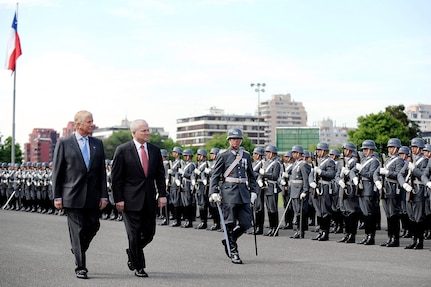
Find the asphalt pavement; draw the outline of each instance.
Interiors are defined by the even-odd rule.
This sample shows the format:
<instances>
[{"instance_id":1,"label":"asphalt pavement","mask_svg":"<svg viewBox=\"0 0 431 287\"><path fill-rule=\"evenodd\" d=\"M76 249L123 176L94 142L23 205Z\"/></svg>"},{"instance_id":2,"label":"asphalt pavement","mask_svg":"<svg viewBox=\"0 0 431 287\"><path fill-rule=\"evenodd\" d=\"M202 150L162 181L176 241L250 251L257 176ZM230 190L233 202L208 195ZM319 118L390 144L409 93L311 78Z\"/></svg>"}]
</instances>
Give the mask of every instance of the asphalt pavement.
<instances>
[{"instance_id":1,"label":"asphalt pavement","mask_svg":"<svg viewBox=\"0 0 431 287\"><path fill-rule=\"evenodd\" d=\"M353 244L337 243L343 234L331 234L328 242L320 242L309 240L317 234L307 231L304 239L291 239L292 230L281 230L278 237L257 236L258 256L255 255L254 239L252 235L244 235L238 240L240 255L245 264L239 265L232 264L225 254L220 241L224 236L221 232L164 226L158 226L154 240L145 250L148 278L137 278L126 266L127 257L125 251L127 240L123 221L101 221L101 228L93 241L87 254L88 280L76 279L74 272L74 259L70 249L66 217L42 214L0 210L0 287L19 286L51 287L66 286L158 286L187 286L314 286L377 286L381 287L412 286L431 286L431 240L426 240L424 250L407 250L403 247L409 243L410 239L401 239L401 247L395 248L379 247L387 239L383 224L376 237L376 245L368 246ZM363 237L363 230L359 230L357 241Z\"/></svg>"}]
</instances>

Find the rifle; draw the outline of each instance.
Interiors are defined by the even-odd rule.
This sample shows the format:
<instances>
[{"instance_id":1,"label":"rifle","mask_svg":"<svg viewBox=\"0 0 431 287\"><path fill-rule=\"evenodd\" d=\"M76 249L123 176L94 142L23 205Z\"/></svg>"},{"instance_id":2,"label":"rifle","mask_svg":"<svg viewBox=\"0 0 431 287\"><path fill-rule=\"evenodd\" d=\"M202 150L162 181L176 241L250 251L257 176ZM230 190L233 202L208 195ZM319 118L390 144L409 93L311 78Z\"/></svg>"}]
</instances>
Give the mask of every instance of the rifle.
<instances>
[{"instance_id":1,"label":"rifle","mask_svg":"<svg viewBox=\"0 0 431 287\"><path fill-rule=\"evenodd\" d=\"M385 186L386 176L384 175L382 175L382 190L380 192L380 199L381 201L384 197L385 189L386 188ZM383 152L381 147L380 160L380 165L383 169L385 167L386 157L386 156Z\"/></svg>"},{"instance_id":2,"label":"rifle","mask_svg":"<svg viewBox=\"0 0 431 287\"><path fill-rule=\"evenodd\" d=\"M347 185L343 188L341 198L342 200L346 199L346 191ZM346 168L347 166L346 156L345 158L343 155L343 167ZM347 175L343 174L343 179L345 183L348 182L349 179L348 179Z\"/></svg>"},{"instance_id":3,"label":"rifle","mask_svg":"<svg viewBox=\"0 0 431 287\"><path fill-rule=\"evenodd\" d=\"M359 170L357 174L358 180L358 185L356 186L355 195L358 196L360 195L360 189L359 185L361 181L361 176ZM359 151L357 151L357 154L358 162L361 163L361 160Z\"/></svg>"},{"instance_id":4,"label":"rifle","mask_svg":"<svg viewBox=\"0 0 431 287\"><path fill-rule=\"evenodd\" d=\"M315 163L314 165L312 162L313 171L314 175L314 179L317 185L320 179L320 177L316 171L316 168L319 167L319 162L317 153L316 152ZM312 194L313 198L316 198L317 191L316 193L317 186L316 188L313 188L313 190Z\"/></svg>"},{"instance_id":5,"label":"rifle","mask_svg":"<svg viewBox=\"0 0 431 287\"><path fill-rule=\"evenodd\" d=\"M413 175L411 170L409 168L408 171L405 182L408 182L408 180L410 185L413 189ZM406 190L406 200L408 203L411 199L411 190L410 192ZM414 164L415 166L416 161L413 154L412 154L410 158L410 162Z\"/></svg>"}]
</instances>

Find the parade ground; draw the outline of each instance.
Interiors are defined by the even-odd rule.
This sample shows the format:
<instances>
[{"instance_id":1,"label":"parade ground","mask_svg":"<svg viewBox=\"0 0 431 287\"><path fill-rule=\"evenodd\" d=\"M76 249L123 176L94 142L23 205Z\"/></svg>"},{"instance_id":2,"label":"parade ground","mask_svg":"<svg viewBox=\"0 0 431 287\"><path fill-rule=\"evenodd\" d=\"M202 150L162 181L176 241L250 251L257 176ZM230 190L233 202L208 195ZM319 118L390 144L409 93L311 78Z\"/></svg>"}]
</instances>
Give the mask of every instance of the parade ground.
<instances>
[{"instance_id":1,"label":"parade ground","mask_svg":"<svg viewBox=\"0 0 431 287\"><path fill-rule=\"evenodd\" d=\"M281 230L278 237L265 237L260 234L257 238L258 256L255 255L254 236L245 234L238 240L240 255L245 264L239 265L232 264L225 254L220 241L223 237L222 232L163 226L158 226L154 240L145 250L148 278L137 278L126 266L127 257L125 251L127 240L123 222L101 220L101 228L93 241L87 254L88 280L76 279L74 271L74 258L71 253L66 217L25 212L0 210L0 286L40 287L87 286L119 287L130 286L187 286L262 286L267 287L274 286L377 286L381 287L408 286L431 286L431 241L426 239L423 250L405 250L404 246L409 243L411 239L401 239L401 247L396 248L380 247L379 244L387 240L384 221L376 237L376 246L366 246L354 244L337 243L343 234L330 234L330 241L322 242L310 240L317 234L308 230L304 239L291 239L292 230ZM358 230L357 242L363 237L363 230Z\"/></svg>"}]
</instances>

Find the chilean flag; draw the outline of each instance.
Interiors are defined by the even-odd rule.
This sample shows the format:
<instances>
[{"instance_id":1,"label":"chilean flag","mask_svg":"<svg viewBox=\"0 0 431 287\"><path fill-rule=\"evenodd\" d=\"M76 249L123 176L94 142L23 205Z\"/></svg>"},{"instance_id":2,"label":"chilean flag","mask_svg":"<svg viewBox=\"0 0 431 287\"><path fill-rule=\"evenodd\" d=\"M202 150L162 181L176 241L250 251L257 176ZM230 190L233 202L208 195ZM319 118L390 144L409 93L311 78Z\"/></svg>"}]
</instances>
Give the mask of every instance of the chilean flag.
<instances>
[{"instance_id":1,"label":"chilean flag","mask_svg":"<svg viewBox=\"0 0 431 287\"><path fill-rule=\"evenodd\" d=\"M12 74L15 70L16 66L16 62L18 58L22 53L21 48L19 36L17 30L17 20L16 13L15 13L11 28L11 32L9 38L7 49L6 61L5 68L12 71Z\"/></svg>"}]
</instances>

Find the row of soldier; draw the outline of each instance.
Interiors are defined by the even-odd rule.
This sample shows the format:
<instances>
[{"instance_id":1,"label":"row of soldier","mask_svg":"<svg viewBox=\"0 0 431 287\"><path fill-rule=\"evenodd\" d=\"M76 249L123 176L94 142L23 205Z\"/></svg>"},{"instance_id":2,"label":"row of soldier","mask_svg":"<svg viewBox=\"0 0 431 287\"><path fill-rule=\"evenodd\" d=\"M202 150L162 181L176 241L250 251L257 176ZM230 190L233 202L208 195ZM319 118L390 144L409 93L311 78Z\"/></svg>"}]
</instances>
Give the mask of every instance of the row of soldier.
<instances>
[{"instance_id":1,"label":"row of soldier","mask_svg":"<svg viewBox=\"0 0 431 287\"><path fill-rule=\"evenodd\" d=\"M363 141L360 153L354 144L349 142L343 145L341 155L338 149L329 149L328 144L322 142L317 144L315 153L311 153L299 145L292 146L292 150L279 157L276 146L256 147L253 151L253 167L260 191L253 207L255 214L255 228L248 232L256 235L277 236L280 226L278 210L278 201L281 196L285 210L282 217L283 224L282 229L289 229L296 224L296 231L290 238L303 238L309 227L309 221L317 217L318 233L312 240L323 241L329 240L330 227L333 223L335 233L341 233L344 229L344 236L336 242L355 243L359 221L363 223L366 236L356 243L367 245L375 245L375 234L380 222L380 201L383 206L387 220L388 240L381 246L394 247L400 246L400 237L412 238L412 242L404 248L411 249L423 249L423 239L431 239L431 215L430 198L431 190L429 157L431 157L431 145L425 145L423 138L413 138L409 147L401 145L400 139L392 138L387 142L388 156L381 154L380 161L377 155L375 142L371 140ZM164 219L160 225L167 225L169 217L173 220L172 227L181 226L185 228L191 228L196 217L196 209L199 210L200 223L195 228L199 229L220 230L220 218L216 206L209 202L208 186L214 161L220 151L217 147L210 150L209 158L205 149L197 150L197 163L193 162L193 150L176 147L172 150L173 161L169 160L167 150L161 150L164 162L169 204L167 208L159 212ZM51 167L50 163L37 163L7 164L3 163L0 170L0 198L2 206L7 202L6 209L52 213L56 212L52 204L52 191L50 183ZM107 218L121 220L121 215L116 211L111 197L111 206L101 215ZM270 228L264 233L265 214L267 214ZM107 161L108 188L111 161ZM210 227L207 223L210 216L214 222Z\"/></svg>"}]
</instances>

